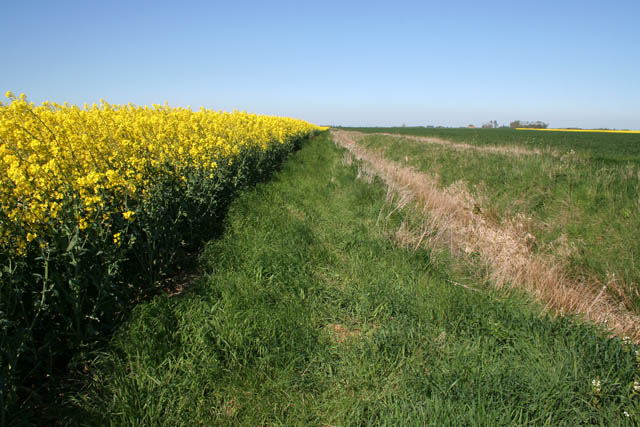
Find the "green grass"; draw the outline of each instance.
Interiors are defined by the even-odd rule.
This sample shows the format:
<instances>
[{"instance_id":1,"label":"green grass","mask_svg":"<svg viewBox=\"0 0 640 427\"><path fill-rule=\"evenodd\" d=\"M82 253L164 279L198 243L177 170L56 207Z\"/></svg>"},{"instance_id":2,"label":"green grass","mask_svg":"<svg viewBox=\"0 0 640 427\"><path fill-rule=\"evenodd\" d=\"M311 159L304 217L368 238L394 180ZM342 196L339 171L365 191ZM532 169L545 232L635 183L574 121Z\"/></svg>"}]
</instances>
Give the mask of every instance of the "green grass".
<instances>
[{"instance_id":1,"label":"green grass","mask_svg":"<svg viewBox=\"0 0 640 427\"><path fill-rule=\"evenodd\" d=\"M586 150L555 156L546 153L534 156L519 156L483 152L475 150L457 150L434 144L371 134L363 142L370 149L382 150L385 157L403 162L408 158L408 164L426 173L440 176L442 186L447 186L457 181L464 181L473 194L482 196L482 209L486 215L502 220L521 214L532 218L531 233L537 237L537 250L558 254L570 251L570 256L562 258L575 278L588 274L607 284L612 278L608 273L616 273L616 280L610 288L611 294L620 298L632 310L640 313L640 165L610 158L606 162L595 160ZM605 139L599 145L606 147L606 138L613 134L603 134ZM573 136L575 145L579 145L581 136ZM581 134L586 138L594 134ZM635 135L621 135L628 138Z\"/></svg>"},{"instance_id":2,"label":"green grass","mask_svg":"<svg viewBox=\"0 0 640 427\"><path fill-rule=\"evenodd\" d=\"M356 130L369 133L390 133L410 135L435 137L480 146L494 146L515 145L530 148L544 149L549 148L563 152L572 150L581 152L583 156L597 162L608 163L630 162L640 164L640 134L591 133L587 132L544 132L532 130L517 130L508 128L488 129L449 128L397 127L395 128L347 128L351 130Z\"/></svg>"},{"instance_id":3,"label":"green grass","mask_svg":"<svg viewBox=\"0 0 640 427\"><path fill-rule=\"evenodd\" d=\"M380 183L368 184L356 179L356 166L343 167L342 154L324 134L307 143L272 180L241 196L231 207L223 237L207 245L201 256L202 278L179 297L161 296L137 306L129 322L121 328L103 354L89 368L89 378L84 390L65 397L66 407L51 410L67 424L156 425L544 425L615 424L625 421L625 409L637 421L640 414L640 400L629 389L639 370L631 350L593 328L566 318L554 320L540 314L539 308L517 294L508 297L486 288L476 293L450 284L448 266L425 251L414 252L397 247L376 221L386 194ZM591 380L602 380L602 394L593 396ZM397 225L406 213L396 212L389 226ZM343 341L335 332L344 331Z\"/></svg>"}]
</instances>

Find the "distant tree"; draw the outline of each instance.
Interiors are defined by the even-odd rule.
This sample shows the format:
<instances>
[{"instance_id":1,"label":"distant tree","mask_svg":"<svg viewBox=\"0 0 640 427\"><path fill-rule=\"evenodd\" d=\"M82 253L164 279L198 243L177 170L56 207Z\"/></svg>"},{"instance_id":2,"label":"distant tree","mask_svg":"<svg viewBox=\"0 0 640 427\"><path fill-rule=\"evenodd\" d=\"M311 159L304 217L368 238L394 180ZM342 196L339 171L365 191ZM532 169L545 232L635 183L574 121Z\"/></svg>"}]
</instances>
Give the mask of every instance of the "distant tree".
<instances>
[{"instance_id":1,"label":"distant tree","mask_svg":"<svg viewBox=\"0 0 640 427\"><path fill-rule=\"evenodd\" d=\"M544 129L548 128L548 123L547 123L540 121L529 122L517 120L510 123L510 127L515 128L525 128Z\"/></svg>"},{"instance_id":2,"label":"distant tree","mask_svg":"<svg viewBox=\"0 0 640 427\"><path fill-rule=\"evenodd\" d=\"M482 124L482 128L485 129L492 128L493 126L493 124L490 120L490 122Z\"/></svg>"},{"instance_id":3,"label":"distant tree","mask_svg":"<svg viewBox=\"0 0 640 427\"><path fill-rule=\"evenodd\" d=\"M540 129L544 129L548 128L548 123L545 123L541 121L537 121L533 122L528 122L526 123L526 127Z\"/></svg>"}]
</instances>

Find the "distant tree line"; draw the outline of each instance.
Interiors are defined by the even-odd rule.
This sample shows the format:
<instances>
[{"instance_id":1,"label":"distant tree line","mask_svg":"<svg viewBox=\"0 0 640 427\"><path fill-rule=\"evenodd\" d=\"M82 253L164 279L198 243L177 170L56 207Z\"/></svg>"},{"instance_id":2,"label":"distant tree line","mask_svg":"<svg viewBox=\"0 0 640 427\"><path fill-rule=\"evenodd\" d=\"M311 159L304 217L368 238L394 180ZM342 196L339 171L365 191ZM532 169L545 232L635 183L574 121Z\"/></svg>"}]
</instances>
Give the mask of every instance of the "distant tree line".
<instances>
[{"instance_id":1,"label":"distant tree line","mask_svg":"<svg viewBox=\"0 0 640 427\"><path fill-rule=\"evenodd\" d=\"M548 123L543 122L541 121L529 122L525 121L515 120L510 123L510 127L513 128L531 128L544 129L548 128Z\"/></svg>"},{"instance_id":2,"label":"distant tree line","mask_svg":"<svg viewBox=\"0 0 640 427\"><path fill-rule=\"evenodd\" d=\"M496 120L493 120L483 124L482 127L483 128L498 128L498 124Z\"/></svg>"}]
</instances>

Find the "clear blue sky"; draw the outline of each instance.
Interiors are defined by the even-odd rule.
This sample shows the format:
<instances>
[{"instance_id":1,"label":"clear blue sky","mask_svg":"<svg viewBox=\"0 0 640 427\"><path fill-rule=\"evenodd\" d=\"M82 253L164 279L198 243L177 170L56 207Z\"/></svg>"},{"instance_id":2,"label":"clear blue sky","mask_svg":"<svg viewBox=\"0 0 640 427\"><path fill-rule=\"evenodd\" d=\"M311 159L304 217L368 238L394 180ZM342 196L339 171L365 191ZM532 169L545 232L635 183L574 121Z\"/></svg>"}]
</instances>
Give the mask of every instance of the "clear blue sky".
<instances>
[{"instance_id":1,"label":"clear blue sky","mask_svg":"<svg viewBox=\"0 0 640 427\"><path fill-rule=\"evenodd\" d=\"M157 103L227 110L238 109L259 113L296 117L320 124L353 125L478 125L493 118L502 124L516 119L548 121L552 126L601 127L640 129L640 1L416 1L286 1L193 1L54 1L3 1L0 7L0 89L26 93L36 103L47 100L79 104L97 102L101 97L112 103Z\"/></svg>"}]
</instances>

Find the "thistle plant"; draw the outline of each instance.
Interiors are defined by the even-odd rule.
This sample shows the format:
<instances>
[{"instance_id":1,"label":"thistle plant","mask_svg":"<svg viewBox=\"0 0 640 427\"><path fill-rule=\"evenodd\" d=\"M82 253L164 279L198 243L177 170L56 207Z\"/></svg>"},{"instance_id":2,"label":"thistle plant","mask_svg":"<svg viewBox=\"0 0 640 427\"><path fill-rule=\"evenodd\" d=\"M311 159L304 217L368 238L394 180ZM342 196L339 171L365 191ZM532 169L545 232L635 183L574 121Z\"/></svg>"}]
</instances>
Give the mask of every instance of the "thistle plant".
<instances>
[{"instance_id":1,"label":"thistle plant","mask_svg":"<svg viewBox=\"0 0 640 427\"><path fill-rule=\"evenodd\" d=\"M596 408L600 406L602 394L602 385L600 379L593 379L591 382L591 393L592 397L591 402L592 406L596 407Z\"/></svg>"}]
</instances>

